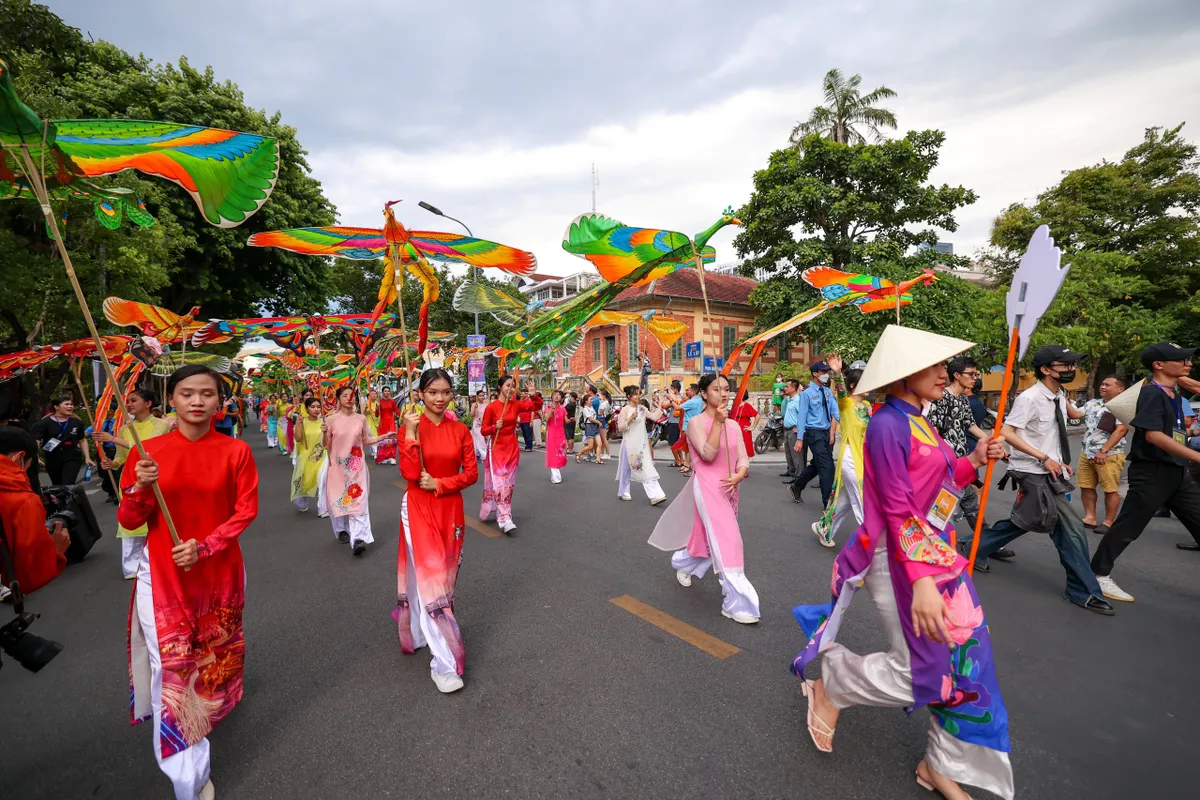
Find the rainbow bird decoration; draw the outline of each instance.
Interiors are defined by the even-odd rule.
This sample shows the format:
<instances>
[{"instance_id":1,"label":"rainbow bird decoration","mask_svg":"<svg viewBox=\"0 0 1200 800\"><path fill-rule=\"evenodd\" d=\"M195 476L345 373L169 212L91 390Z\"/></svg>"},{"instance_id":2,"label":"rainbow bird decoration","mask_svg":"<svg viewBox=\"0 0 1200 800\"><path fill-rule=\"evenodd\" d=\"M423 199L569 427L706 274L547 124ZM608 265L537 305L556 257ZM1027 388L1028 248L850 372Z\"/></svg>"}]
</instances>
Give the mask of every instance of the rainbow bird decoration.
<instances>
[{"instance_id":1,"label":"rainbow bird decoration","mask_svg":"<svg viewBox=\"0 0 1200 800\"><path fill-rule=\"evenodd\" d=\"M104 190L87 183L72 189L81 179L109 175L130 169L172 181L189 193L208 222L219 227L236 227L257 211L268 198L276 182L280 165L277 144L273 138L201 126L119 119L85 120L43 120L18 98L6 63L0 60L0 144L9 154L0 158L0 180L9 186L4 196L30 196L29 172L36 171L50 198L63 198L73 190L112 204L113 215L97 210L115 219L117 206ZM122 202L119 209L140 225L145 218L129 209L138 205ZM15 169L8 164L9 158L18 159Z\"/></svg>"},{"instance_id":2,"label":"rainbow bird decoration","mask_svg":"<svg viewBox=\"0 0 1200 800\"><path fill-rule=\"evenodd\" d=\"M75 360L96 358L98 352L94 340L90 338L38 346L25 350L0 354L0 383L22 375L28 371L57 358L67 358ZM118 361L128 350L133 337L121 335L103 337L102 342L105 355L109 360Z\"/></svg>"},{"instance_id":3,"label":"rainbow bird decoration","mask_svg":"<svg viewBox=\"0 0 1200 800\"><path fill-rule=\"evenodd\" d=\"M142 201L135 197L132 190L122 187L105 188L79 178L64 186L56 186L50 193L51 199L64 201L71 198L82 198L92 201L94 216L103 227L112 230L118 229L125 218L141 227L148 227L156 223ZM36 199L36 195L27 177L22 171L10 170L11 181L0 177L0 199ZM47 223L47 235L52 234ZM66 223L65 211L61 222Z\"/></svg>"},{"instance_id":4,"label":"rainbow bird decoration","mask_svg":"<svg viewBox=\"0 0 1200 800\"><path fill-rule=\"evenodd\" d=\"M196 306L182 316L169 310L147 303L126 300L115 296L110 296L104 300L102 307L106 318L111 324L121 327L136 327L143 335L152 337L164 344L170 344L181 341L185 341L204 326L204 322L196 321L200 308Z\"/></svg>"},{"instance_id":5,"label":"rainbow bird decoration","mask_svg":"<svg viewBox=\"0 0 1200 800\"><path fill-rule=\"evenodd\" d=\"M594 286L501 339L500 348L515 368L523 365L544 349L564 355L574 353L583 338L583 327L627 288L644 284L691 264L702 270L702 262L715 259L715 252L707 243L716 232L728 225L742 225L728 207L716 222L692 238L674 232L629 227L597 214L584 214L572 221L563 240L564 249L587 260L612 279Z\"/></svg>"},{"instance_id":6,"label":"rainbow bird decoration","mask_svg":"<svg viewBox=\"0 0 1200 800\"><path fill-rule=\"evenodd\" d=\"M198 328L191 334L190 341L193 346L227 342L234 338L262 337L274 342L299 356L304 356L308 353L306 341L309 336L336 329L347 330L357 347L361 344L360 337L368 337L372 331L372 315L299 315L286 317L252 318L229 320L211 320ZM382 315L380 321L389 327L394 318L392 314Z\"/></svg>"},{"instance_id":7,"label":"rainbow bird decoration","mask_svg":"<svg viewBox=\"0 0 1200 800\"><path fill-rule=\"evenodd\" d=\"M373 317L378 319L386 307L394 302L400 303L399 320L402 335L407 338L401 294L404 272L408 271L423 284L423 299L419 315L418 354L423 353L427 345L429 307L437 300L439 290L436 275L428 263L429 259L455 264L496 269L515 275L531 274L536 268L536 259L532 253L501 244L464 235L430 231L411 231L398 221L392 208L401 201L391 201L384 205L384 228L328 227L300 228L257 233L250 237L248 245L260 247L277 247L305 255L336 256L358 260L373 260L387 256L391 268L385 268Z\"/></svg>"}]
</instances>

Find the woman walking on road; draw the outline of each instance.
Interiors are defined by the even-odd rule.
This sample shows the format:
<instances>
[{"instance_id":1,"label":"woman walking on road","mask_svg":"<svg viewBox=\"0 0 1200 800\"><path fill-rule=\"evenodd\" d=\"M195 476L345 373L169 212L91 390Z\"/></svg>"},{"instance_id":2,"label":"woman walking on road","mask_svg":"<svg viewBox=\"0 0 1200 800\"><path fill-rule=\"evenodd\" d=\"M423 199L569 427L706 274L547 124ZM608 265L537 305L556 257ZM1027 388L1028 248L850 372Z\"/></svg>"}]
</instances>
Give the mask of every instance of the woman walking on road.
<instances>
[{"instance_id":1,"label":"woman walking on road","mask_svg":"<svg viewBox=\"0 0 1200 800\"><path fill-rule=\"evenodd\" d=\"M379 410L378 439L381 443L376 446L375 459L377 464L396 465L396 447L395 438L386 436L386 434L395 434L397 430L396 418L397 414L397 405L394 399L390 388L384 387L382 399L379 403Z\"/></svg>"},{"instance_id":2,"label":"woman walking on road","mask_svg":"<svg viewBox=\"0 0 1200 800\"><path fill-rule=\"evenodd\" d=\"M999 441L981 440L969 457L958 458L921 414L922 403L940 400L948 380L944 361L973 346L968 342L889 324L872 355L856 389L863 394L887 387L888 397L869 422L865 441L864 522L842 549L835 562L831 603L793 609L810 641L793 662L793 671L803 679L805 667L821 658L821 678L806 684L809 735L820 752L831 752L839 713L856 705L907 709L928 705L931 713L925 756L916 766L916 782L950 800L968 799L959 783L972 784L1009 800L1014 797L1006 710L996 678L988 626L964 558L955 551L950 525L963 487L975 480L977 468L1006 454ZM859 656L835 641L854 593L864 585L880 616L889 640L888 651Z\"/></svg>"},{"instance_id":3,"label":"woman walking on road","mask_svg":"<svg viewBox=\"0 0 1200 800\"><path fill-rule=\"evenodd\" d=\"M167 392L177 412L178 428L144 443L148 458L140 460L122 475L123 496L117 514L119 525L131 531L148 524L148 533L137 572L128 625L128 646L132 692L131 723L152 720L155 759L173 784L175 800L214 800L215 790L210 775L210 750L207 735L242 700L245 645L243 626L245 570L238 540L258 512L258 474L247 443L212 431L212 419L221 403L222 384L219 375L206 367L195 365L180 368L168 379ZM170 531L151 488L157 483L182 543L173 546Z\"/></svg>"},{"instance_id":4,"label":"woman walking on road","mask_svg":"<svg viewBox=\"0 0 1200 800\"><path fill-rule=\"evenodd\" d=\"M711 566L717 574L723 592L722 615L742 624L757 623L760 617L758 594L744 574L743 543L737 519L738 487L748 474L749 468L740 429L726 414L729 397L729 380L723 375L705 374L698 384L699 394L705 405L703 411L690 420L686 435L694 457L691 476L680 494L662 515L649 541L652 546L673 552L671 562L680 585L690 588L693 578L702 578Z\"/></svg>"},{"instance_id":5,"label":"woman walking on road","mask_svg":"<svg viewBox=\"0 0 1200 800\"><path fill-rule=\"evenodd\" d=\"M34 424L31 431L41 444L45 466L52 485L73 485L78 481L79 473L84 464L92 466L93 462L88 448L86 430L81 420L74 416L74 403L69 395L62 395L54 399L51 413Z\"/></svg>"},{"instance_id":6,"label":"woman walking on road","mask_svg":"<svg viewBox=\"0 0 1200 800\"><path fill-rule=\"evenodd\" d=\"M641 404L641 391L638 386L629 385L624 388L628 403L619 413L617 423L622 436L617 468L618 498L625 501L632 501L630 481L641 483L652 505L657 506L667 499L659 484L657 471L654 466L647 433L647 421L657 421L663 414L656 397L654 405L648 407Z\"/></svg>"},{"instance_id":7,"label":"woman walking on road","mask_svg":"<svg viewBox=\"0 0 1200 800\"><path fill-rule=\"evenodd\" d=\"M836 467L833 491L820 519L812 524L812 530L824 547L832 548L835 544L834 538L842 523L853 517L856 527L863 522L862 498L863 450L866 428L871 416L871 405L862 394L856 394L856 386L862 375L862 369L851 369L843 376L843 361L838 355L830 355L827 360L832 372L841 416L839 431L841 437L835 463Z\"/></svg>"},{"instance_id":8,"label":"woman walking on road","mask_svg":"<svg viewBox=\"0 0 1200 800\"><path fill-rule=\"evenodd\" d=\"M322 404L318 398L311 397L304 401L304 416L296 427L296 451L291 484L290 500L302 512L309 511L309 499L318 497L318 480L325 457L322 431L323 427Z\"/></svg>"},{"instance_id":9,"label":"woman walking on road","mask_svg":"<svg viewBox=\"0 0 1200 800\"><path fill-rule=\"evenodd\" d=\"M561 468L566 465L567 441L564 426L564 422L567 412L563 405L564 395L562 391L554 390L551 395L551 406L543 411L543 417L546 433L546 450L545 463L551 474L551 483L556 484L562 483Z\"/></svg>"},{"instance_id":10,"label":"woman walking on road","mask_svg":"<svg viewBox=\"0 0 1200 800\"><path fill-rule=\"evenodd\" d=\"M401 505L402 540L399 546L397 577L397 603L392 616L397 621L401 651L409 655L428 644L432 656L430 676L440 692L451 693L464 687L465 648L454 610L454 592L462 552L465 519L461 491L476 482L478 475L474 441L466 426L445 416L453 397L451 376L443 369L428 369L421 374L419 388L424 404L423 412L413 409L406 412L398 447L401 473L408 483Z\"/></svg>"},{"instance_id":11,"label":"woman walking on road","mask_svg":"<svg viewBox=\"0 0 1200 800\"><path fill-rule=\"evenodd\" d=\"M517 529L512 519L512 505L515 482L520 457L516 437L518 414L541 412L541 399L533 393L533 383L528 383L528 390L534 399L516 400L516 384L511 375L500 377L498 385L500 399L491 403L485 411L481 432L488 440L488 449L485 460L484 485L480 514L480 520L488 520L494 512L501 531L509 535Z\"/></svg>"},{"instance_id":12,"label":"woman walking on road","mask_svg":"<svg viewBox=\"0 0 1200 800\"><path fill-rule=\"evenodd\" d=\"M392 441L396 435L394 430L376 437L370 436L365 416L355 412L356 392L351 386L344 386L337 390L336 399L339 408L322 422L323 443L329 461L326 473L326 499L335 537L343 543L351 544L353 555L360 555L373 540L369 512L369 474L364 455L366 445Z\"/></svg>"}]
</instances>

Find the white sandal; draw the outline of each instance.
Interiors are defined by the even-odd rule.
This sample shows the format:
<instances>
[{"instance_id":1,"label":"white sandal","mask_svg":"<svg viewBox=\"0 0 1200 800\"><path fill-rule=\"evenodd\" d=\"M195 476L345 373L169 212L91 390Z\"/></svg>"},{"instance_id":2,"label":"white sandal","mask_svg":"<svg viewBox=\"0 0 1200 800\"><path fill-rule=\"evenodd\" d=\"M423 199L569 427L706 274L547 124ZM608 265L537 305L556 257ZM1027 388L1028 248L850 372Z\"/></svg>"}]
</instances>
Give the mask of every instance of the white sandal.
<instances>
[{"instance_id":1,"label":"white sandal","mask_svg":"<svg viewBox=\"0 0 1200 800\"><path fill-rule=\"evenodd\" d=\"M812 685L805 679L802 683L802 693L807 699L807 726L810 737L819 752L832 753L832 742L836 727L832 728L817 715L814 710L814 699ZM817 734L830 738L828 746L824 747L817 740Z\"/></svg>"}]
</instances>

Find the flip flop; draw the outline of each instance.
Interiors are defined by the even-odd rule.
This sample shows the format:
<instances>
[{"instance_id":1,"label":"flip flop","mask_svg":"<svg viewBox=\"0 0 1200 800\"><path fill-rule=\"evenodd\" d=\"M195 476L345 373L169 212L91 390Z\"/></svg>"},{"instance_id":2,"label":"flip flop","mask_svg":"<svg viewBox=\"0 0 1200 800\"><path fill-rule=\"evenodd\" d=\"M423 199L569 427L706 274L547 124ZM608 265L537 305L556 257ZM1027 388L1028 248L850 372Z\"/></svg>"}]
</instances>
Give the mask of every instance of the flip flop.
<instances>
[{"instance_id":1,"label":"flip flop","mask_svg":"<svg viewBox=\"0 0 1200 800\"><path fill-rule=\"evenodd\" d=\"M810 737L815 747L821 752L832 753L832 739L835 733L836 728L830 728L814 711L814 699L810 692L812 691L810 683L805 680L802 684L802 694L807 698L807 726ZM823 747L817 740L817 734L828 737L830 741L827 747Z\"/></svg>"}]
</instances>

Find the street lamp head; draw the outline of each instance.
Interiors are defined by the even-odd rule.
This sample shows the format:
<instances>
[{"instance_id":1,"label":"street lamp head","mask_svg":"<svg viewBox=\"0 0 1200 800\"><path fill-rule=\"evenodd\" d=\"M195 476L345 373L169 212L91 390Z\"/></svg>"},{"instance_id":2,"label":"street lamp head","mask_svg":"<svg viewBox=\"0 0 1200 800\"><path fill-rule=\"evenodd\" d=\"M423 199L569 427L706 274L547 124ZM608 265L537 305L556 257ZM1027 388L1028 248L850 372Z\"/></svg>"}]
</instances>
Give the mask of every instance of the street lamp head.
<instances>
[{"instance_id":1,"label":"street lamp head","mask_svg":"<svg viewBox=\"0 0 1200 800\"><path fill-rule=\"evenodd\" d=\"M418 205L428 211L436 215L440 216L444 216L443 212L436 207L424 201L419 201Z\"/></svg>"}]
</instances>

